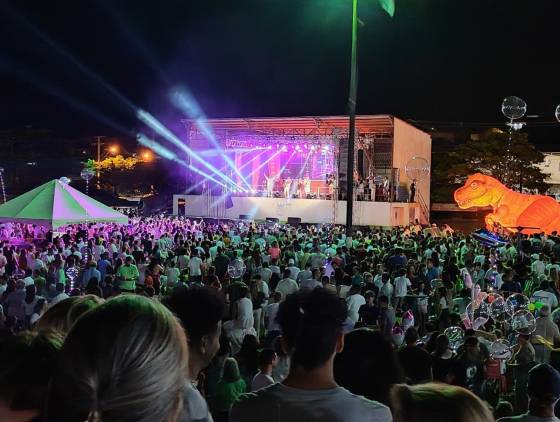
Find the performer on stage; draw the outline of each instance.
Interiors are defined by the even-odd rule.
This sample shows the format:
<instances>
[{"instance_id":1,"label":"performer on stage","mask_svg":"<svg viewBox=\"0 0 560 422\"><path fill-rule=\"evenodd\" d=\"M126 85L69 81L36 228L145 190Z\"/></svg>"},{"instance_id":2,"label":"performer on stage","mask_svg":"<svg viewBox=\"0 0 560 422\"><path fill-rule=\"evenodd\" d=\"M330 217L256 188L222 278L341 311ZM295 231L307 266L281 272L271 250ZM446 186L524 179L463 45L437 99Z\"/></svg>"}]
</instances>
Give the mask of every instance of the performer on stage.
<instances>
[{"instance_id":1,"label":"performer on stage","mask_svg":"<svg viewBox=\"0 0 560 422\"><path fill-rule=\"evenodd\" d=\"M290 198L290 194L292 182L292 180L289 176L284 182L284 197L286 198Z\"/></svg>"},{"instance_id":2,"label":"performer on stage","mask_svg":"<svg viewBox=\"0 0 560 422\"><path fill-rule=\"evenodd\" d=\"M409 202L414 203L416 199L415 197L416 193L416 179L413 179L413 180L410 186L410 191Z\"/></svg>"},{"instance_id":3,"label":"performer on stage","mask_svg":"<svg viewBox=\"0 0 560 422\"><path fill-rule=\"evenodd\" d=\"M305 198L304 183L304 179L300 177L300 178L297 179L297 192L298 198L302 199Z\"/></svg>"},{"instance_id":4,"label":"performer on stage","mask_svg":"<svg viewBox=\"0 0 560 422\"><path fill-rule=\"evenodd\" d=\"M383 191L384 201L389 201L390 195L390 183L388 177L385 177L383 184Z\"/></svg>"},{"instance_id":5,"label":"performer on stage","mask_svg":"<svg viewBox=\"0 0 560 422\"><path fill-rule=\"evenodd\" d=\"M267 197L273 197L274 186L276 179L277 178L273 175L269 175L271 176L264 175L264 177L266 181Z\"/></svg>"},{"instance_id":6,"label":"performer on stage","mask_svg":"<svg viewBox=\"0 0 560 422\"><path fill-rule=\"evenodd\" d=\"M304 198L309 198L311 194L311 181L309 177L307 176L305 176L303 180L304 188Z\"/></svg>"}]
</instances>

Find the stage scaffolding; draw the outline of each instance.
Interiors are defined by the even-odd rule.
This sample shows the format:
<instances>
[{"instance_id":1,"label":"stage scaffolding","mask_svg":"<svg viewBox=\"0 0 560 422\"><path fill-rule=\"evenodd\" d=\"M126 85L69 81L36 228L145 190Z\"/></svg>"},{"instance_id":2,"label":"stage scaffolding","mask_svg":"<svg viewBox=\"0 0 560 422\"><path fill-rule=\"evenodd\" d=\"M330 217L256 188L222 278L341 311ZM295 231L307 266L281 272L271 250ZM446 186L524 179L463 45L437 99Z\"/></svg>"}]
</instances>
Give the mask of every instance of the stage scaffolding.
<instances>
[{"instance_id":1,"label":"stage scaffolding","mask_svg":"<svg viewBox=\"0 0 560 422\"><path fill-rule=\"evenodd\" d=\"M331 198L333 204L332 221L337 221L337 201L346 199L346 177L367 179L372 178L378 183L388 178L391 187L389 202L406 202L403 189L407 189L407 182L402 161L404 155L412 155L415 148L412 138L399 144L400 151L398 161L395 155L395 141L397 120L400 128L406 125L414 131L414 137L427 135L405 122L389 115L356 116L356 146L353 158L356 171L355 175L346 175L348 128L348 120L346 116L311 117L243 118L209 119L205 122L206 128L201 128L197 122L192 120L183 120L187 135L187 144L196 151L198 145L204 148L211 147L207 139L208 127L224 149L245 147L243 142L252 142L289 144L308 143L322 145L326 144L331 145L335 161L335 166L338 170L335 193ZM356 205L361 201L355 201L354 212L360 212ZM430 196L428 186L425 196Z\"/></svg>"}]
</instances>

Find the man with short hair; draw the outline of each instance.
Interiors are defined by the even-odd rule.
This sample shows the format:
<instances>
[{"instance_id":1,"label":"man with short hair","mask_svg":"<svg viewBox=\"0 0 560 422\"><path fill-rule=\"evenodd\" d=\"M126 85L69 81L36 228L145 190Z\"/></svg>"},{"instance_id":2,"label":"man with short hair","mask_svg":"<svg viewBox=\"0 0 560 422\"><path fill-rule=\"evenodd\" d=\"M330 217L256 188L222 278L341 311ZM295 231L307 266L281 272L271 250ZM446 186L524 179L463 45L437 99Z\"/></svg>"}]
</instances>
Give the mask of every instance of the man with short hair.
<instances>
[{"instance_id":1,"label":"man with short hair","mask_svg":"<svg viewBox=\"0 0 560 422\"><path fill-rule=\"evenodd\" d=\"M273 368L277 363L278 359L277 355L275 351L271 349L263 349L259 355L259 371L253 378L251 384L251 391L256 391L266 387L275 383L275 382L272 376Z\"/></svg>"},{"instance_id":2,"label":"man with short hair","mask_svg":"<svg viewBox=\"0 0 560 422\"><path fill-rule=\"evenodd\" d=\"M133 264L133 260L132 256L127 256L125 259L125 264L119 267L117 274L121 281L120 287L123 292L130 293L135 293L136 283L139 278L139 272L137 266Z\"/></svg>"},{"instance_id":3,"label":"man with short hair","mask_svg":"<svg viewBox=\"0 0 560 422\"><path fill-rule=\"evenodd\" d=\"M186 386L183 398L183 411L178 421L212 422L212 420L205 401L196 388L199 373L208 366L220 347L220 338L222 326L222 319L225 314L226 308L223 298L211 288L205 287L196 287L188 289L181 287L176 287L163 303L176 315L181 322L187 334L188 356L188 372L191 385Z\"/></svg>"},{"instance_id":4,"label":"man with short hair","mask_svg":"<svg viewBox=\"0 0 560 422\"><path fill-rule=\"evenodd\" d=\"M280 421L314 421L333 422L337 421L354 422L391 422L391 411L384 405L353 394L335 383L333 371L334 358L344 348L344 338L342 326L346 318L346 306L337 296L323 289L318 288L311 291L301 291L288 297L281 305L278 317L282 329L281 348L290 356L291 362L289 374L283 382L244 396L233 406L230 416L230 422L259 422L263 420Z\"/></svg>"},{"instance_id":5,"label":"man with short hair","mask_svg":"<svg viewBox=\"0 0 560 422\"><path fill-rule=\"evenodd\" d=\"M281 293L284 300L288 295L296 292L299 288L297 284L294 280L290 278L291 272L287 267L283 273L284 278L280 281L276 287L275 291Z\"/></svg>"},{"instance_id":6,"label":"man with short hair","mask_svg":"<svg viewBox=\"0 0 560 422\"><path fill-rule=\"evenodd\" d=\"M501 418L496 422L559 422L560 420L555 415L554 408L560 397L560 373L551 366L547 364L540 364L531 369L529 373L527 393L529 400L529 407L527 413L517 416Z\"/></svg>"},{"instance_id":7,"label":"man with short hair","mask_svg":"<svg viewBox=\"0 0 560 422\"><path fill-rule=\"evenodd\" d=\"M406 346L398 351L398 357L409 383L413 385L432 381L432 364L430 354L424 349L417 346L419 336L416 328L410 326L405 333L404 338Z\"/></svg>"}]
</instances>

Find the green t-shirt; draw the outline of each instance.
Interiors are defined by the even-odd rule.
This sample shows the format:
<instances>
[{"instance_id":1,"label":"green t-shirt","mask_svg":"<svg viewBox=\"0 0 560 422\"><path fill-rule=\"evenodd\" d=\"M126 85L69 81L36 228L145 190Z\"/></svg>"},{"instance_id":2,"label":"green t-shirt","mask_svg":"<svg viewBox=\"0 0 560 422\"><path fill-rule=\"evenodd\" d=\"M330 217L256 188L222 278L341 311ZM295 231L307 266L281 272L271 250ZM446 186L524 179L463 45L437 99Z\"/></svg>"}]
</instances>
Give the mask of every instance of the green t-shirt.
<instances>
[{"instance_id":1,"label":"green t-shirt","mask_svg":"<svg viewBox=\"0 0 560 422\"><path fill-rule=\"evenodd\" d=\"M246 382L241 378L234 382L227 382L223 380L219 381L216 386L215 403L217 410L223 412L229 411L234 403L238 400L241 395L246 392Z\"/></svg>"},{"instance_id":2,"label":"green t-shirt","mask_svg":"<svg viewBox=\"0 0 560 422\"><path fill-rule=\"evenodd\" d=\"M122 280L120 285L121 289L126 290L134 291L136 286L136 282L139 277L139 273L138 269L136 265L131 264L130 266L123 265L119 268L117 272L117 276Z\"/></svg>"}]
</instances>

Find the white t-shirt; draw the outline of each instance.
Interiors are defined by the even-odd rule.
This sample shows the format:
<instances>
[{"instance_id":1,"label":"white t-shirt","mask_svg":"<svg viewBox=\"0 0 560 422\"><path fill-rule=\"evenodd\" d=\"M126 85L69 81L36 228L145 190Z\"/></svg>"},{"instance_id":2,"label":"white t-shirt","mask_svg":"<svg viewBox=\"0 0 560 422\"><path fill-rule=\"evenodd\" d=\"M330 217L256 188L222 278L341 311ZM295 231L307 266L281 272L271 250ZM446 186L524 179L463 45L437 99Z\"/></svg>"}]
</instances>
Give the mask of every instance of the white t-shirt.
<instances>
[{"instance_id":1,"label":"white t-shirt","mask_svg":"<svg viewBox=\"0 0 560 422\"><path fill-rule=\"evenodd\" d=\"M283 300L290 294L297 292L299 288L296 282L293 280L289 278L285 278L280 281L276 287L276 291L282 293L282 300Z\"/></svg>"},{"instance_id":2,"label":"white t-shirt","mask_svg":"<svg viewBox=\"0 0 560 422\"><path fill-rule=\"evenodd\" d=\"M342 387L320 390L306 390L293 388L280 384L275 384L267 388L262 389L244 397L233 406L230 415L230 422L261 422L265 420L277 422L309 422L313 421L330 422L392 422L392 417L389 408L384 405L353 394Z\"/></svg>"},{"instance_id":3,"label":"white t-shirt","mask_svg":"<svg viewBox=\"0 0 560 422\"><path fill-rule=\"evenodd\" d=\"M202 274L201 268L202 264L202 260L199 257L195 256L191 257L188 264L190 276L201 276Z\"/></svg>"},{"instance_id":4,"label":"white t-shirt","mask_svg":"<svg viewBox=\"0 0 560 422\"><path fill-rule=\"evenodd\" d=\"M393 285L389 282L387 282L381 287L380 292L380 296L385 296L389 298L391 298L393 295L393 289L394 291Z\"/></svg>"},{"instance_id":5,"label":"white t-shirt","mask_svg":"<svg viewBox=\"0 0 560 422\"><path fill-rule=\"evenodd\" d=\"M246 297L237 300L237 316L235 322L236 328L247 329L253 327L254 324L253 309L252 303L250 299Z\"/></svg>"},{"instance_id":6,"label":"white t-shirt","mask_svg":"<svg viewBox=\"0 0 560 422\"><path fill-rule=\"evenodd\" d=\"M281 331L280 326L276 321L276 317L278 313L279 305L279 303L272 303L268 305L267 305L265 309L265 312L268 319L268 323L267 330L270 331Z\"/></svg>"},{"instance_id":7,"label":"white t-shirt","mask_svg":"<svg viewBox=\"0 0 560 422\"><path fill-rule=\"evenodd\" d=\"M556 296L552 293L547 291L539 290L534 292L531 298L532 303L533 302L540 302L546 305L548 305L551 310L557 307L558 305L558 301Z\"/></svg>"},{"instance_id":8,"label":"white t-shirt","mask_svg":"<svg viewBox=\"0 0 560 422\"><path fill-rule=\"evenodd\" d=\"M407 277L403 276L398 276L400 277L395 278L394 283L395 296L401 298L406 296L408 288L408 287L412 286L410 281Z\"/></svg>"},{"instance_id":9,"label":"white t-shirt","mask_svg":"<svg viewBox=\"0 0 560 422\"><path fill-rule=\"evenodd\" d=\"M251 383L251 391L254 391L259 390L275 383L274 379L269 375L262 373L259 371L254 377Z\"/></svg>"},{"instance_id":10,"label":"white t-shirt","mask_svg":"<svg viewBox=\"0 0 560 422\"><path fill-rule=\"evenodd\" d=\"M366 303L365 299L362 295L358 294L354 294L347 297L346 301L347 303L348 315L354 322L354 323L358 321L359 317L359 311L360 307Z\"/></svg>"}]
</instances>

